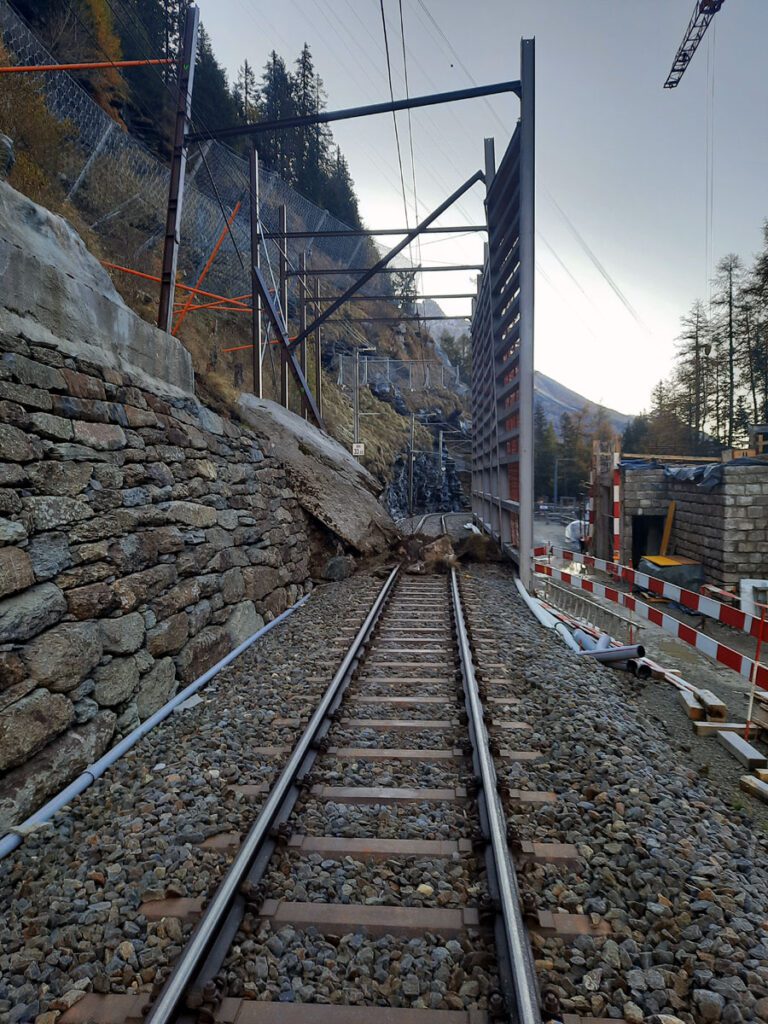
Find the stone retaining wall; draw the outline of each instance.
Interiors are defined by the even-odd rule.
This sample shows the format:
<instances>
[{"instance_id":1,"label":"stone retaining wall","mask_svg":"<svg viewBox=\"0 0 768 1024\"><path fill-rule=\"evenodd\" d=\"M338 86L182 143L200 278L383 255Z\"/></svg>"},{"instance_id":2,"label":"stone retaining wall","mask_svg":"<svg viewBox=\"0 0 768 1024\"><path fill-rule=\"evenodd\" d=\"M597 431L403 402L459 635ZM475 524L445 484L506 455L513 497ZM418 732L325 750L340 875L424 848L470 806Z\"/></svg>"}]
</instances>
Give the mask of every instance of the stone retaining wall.
<instances>
[{"instance_id":1,"label":"stone retaining wall","mask_svg":"<svg viewBox=\"0 0 768 1024\"><path fill-rule=\"evenodd\" d=\"M165 399L139 387L124 372L63 354L55 347L0 334L0 833L23 818L166 700L309 589L310 547L336 551L336 542L299 504L279 457L254 432L217 416L190 396Z\"/></svg>"}]
</instances>

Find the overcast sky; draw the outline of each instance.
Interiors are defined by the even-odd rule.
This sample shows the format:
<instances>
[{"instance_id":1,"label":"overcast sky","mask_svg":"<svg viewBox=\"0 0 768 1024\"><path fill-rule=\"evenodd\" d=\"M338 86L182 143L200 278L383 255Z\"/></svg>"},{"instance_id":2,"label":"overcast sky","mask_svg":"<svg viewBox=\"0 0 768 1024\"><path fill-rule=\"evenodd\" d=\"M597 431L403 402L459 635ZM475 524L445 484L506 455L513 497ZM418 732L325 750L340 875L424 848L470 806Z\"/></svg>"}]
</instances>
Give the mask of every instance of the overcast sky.
<instances>
[{"instance_id":1,"label":"overcast sky","mask_svg":"<svg viewBox=\"0 0 768 1024\"><path fill-rule=\"evenodd\" d=\"M761 245L761 224L768 215L768 81L765 56L768 37L768 0L726 0L677 90L661 89L694 7L690 0L402 0L410 95L519 78L519 38L535 36L537 55L537 200L536 367L593 400L632 413L648 406L651 387L670 369L680 317L697 297L707 299L712 266L707 265L706 229L708 152L713 153L712 259L734 250L749 261ZM231 79L245 56L260 70L273 48L292 63L306 40L324 81L330 109L389 99L379 0L200 0L203 21ZM420 215L435 207L483 162L483 138L494 135L499 160L518 118L518 98L509 95L411 112L416 188ZM331 126L349 162L366 225L373 228L402 226L404 213L391 114ZM425 236L420 253L424 263L482 262L482 234L457 237ZM398 0L385 0L396 99L405 95ZM475 290L472 275L457 272L424 275L424 291L459 293ZM483 221L482 186L477 186L441 223L477 223ZM410 220L415 217L407 114L398 114ZM469 312L469 299L442 303L454 315ZM626 301L618 296L587 251L591 252Z\"/></svg>"}]
</instances>

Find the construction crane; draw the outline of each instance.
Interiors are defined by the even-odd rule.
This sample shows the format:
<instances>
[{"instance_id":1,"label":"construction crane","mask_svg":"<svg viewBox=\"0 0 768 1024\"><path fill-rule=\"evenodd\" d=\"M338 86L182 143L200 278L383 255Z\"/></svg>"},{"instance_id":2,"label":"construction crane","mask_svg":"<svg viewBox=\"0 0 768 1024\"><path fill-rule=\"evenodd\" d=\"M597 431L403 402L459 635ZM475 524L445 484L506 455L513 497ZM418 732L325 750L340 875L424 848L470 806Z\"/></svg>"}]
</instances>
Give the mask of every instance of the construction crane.
<instances>
[{"instance_id":1,"label":"construction crane","mask_svg":"<svg viewBox=\"0 0 768 1024\"><path fill-rule=\"evenodd\" d=\"M696 0L695 7L685 34L675 56L672 67L664 84L665 89L675 88L679 83L695 52L707 30L712 19L722 6L725 0Z\"/></svg>"}]
</instances>

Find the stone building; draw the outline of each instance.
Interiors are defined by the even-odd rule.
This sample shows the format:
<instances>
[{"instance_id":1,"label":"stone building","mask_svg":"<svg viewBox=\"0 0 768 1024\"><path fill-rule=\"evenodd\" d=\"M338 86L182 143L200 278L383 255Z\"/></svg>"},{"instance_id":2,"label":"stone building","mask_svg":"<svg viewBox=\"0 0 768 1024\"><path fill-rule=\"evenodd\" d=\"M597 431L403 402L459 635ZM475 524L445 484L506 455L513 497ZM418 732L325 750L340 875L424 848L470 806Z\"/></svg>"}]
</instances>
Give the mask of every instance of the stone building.
<instances>
[{"instance_id":1,"label":"stone building","mask_svg":"<svg viewBox=\"0 0 768 1024\"><path fill-rule=\"evenodd\" d=\"M736 459L726 462L713 462L701 459L671 460L658 457L647 461L619 458L617 467L603 465L597 476L595 511L594 552L598 557L611 559L615 529L612 500L614 486L618 483L619 511L618 529L620 560L623 564L636 566L643 555L658 554L670 503L676 502L668 553L701 562L706 581L721 587L738 589L741 579L768 578L768 460Z\"/></svg>"}]
</instances>

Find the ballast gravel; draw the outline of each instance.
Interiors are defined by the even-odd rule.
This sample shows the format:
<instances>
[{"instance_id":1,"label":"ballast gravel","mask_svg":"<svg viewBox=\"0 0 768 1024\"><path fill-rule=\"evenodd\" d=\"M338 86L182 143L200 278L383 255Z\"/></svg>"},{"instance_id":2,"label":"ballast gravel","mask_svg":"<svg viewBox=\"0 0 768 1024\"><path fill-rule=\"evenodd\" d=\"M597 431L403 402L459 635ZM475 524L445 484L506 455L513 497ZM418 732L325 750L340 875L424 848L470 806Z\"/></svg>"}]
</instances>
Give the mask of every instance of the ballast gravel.
<instances>
[{"instance_id":1,"label":"ballast gravel","mask_svg":"<svg viewBox=\"0 0 768 1024\"><path fill-rule=\"evenodd\" d=\"M305 858L284 856L269 872L266 881L270 894L287 900L331 903L421 907L462 907L475 904L486 889L476 859L454 855L448 860L411 859L405 860L394 859L372 865L349 856L339 860L316 854Z\"/></svg>"},{"instance_id":2,"label":"ballast gravel","mask_svg":"<svg viewBox=\"0 0 768 1024\"><path fill-rule=\"evenodd\" d=\"M342 583L320 587L307 603L250 648L199 692L201 702L175 712L53 820L51 826L29 836L21 847L0 863L0 1024L32 1021L43 1012L60 1010L80 992L121 993L150 990L179 952L191 926L172 917L157 925L140 913L142 902L169 896L203 897L216 885L232 856L197 845L213 834L245 831L258 813L259 803L244 798L235 787L273 782L287 756L253 756L252 747L293 745L300 729L271 726L275 718L309 715L341 660L332 650L341 621L359 626L382 583L376 576L361 573Z\"/></svg>"},{"instance_id":3,"label":"ballast gravel","mask_svg":"<svg viewBox=\"0 0 768 1024\"><path fill-rule=\"evenodd\" d=\"M526 909L570 912L609 924L610 933L554 938L531 933L540 982L560 1012L641 1022L657 1014L696 1024L768 1021L768 843L741 807L721 801L726 789L689 765L684 744L648 711L650 685L568 654L561 642L541 629L517 596L511 573L504 566L474 566L460 573L481 675L488 696L519 698L519 705L488 705L487 721L526 721L531 731L490 729L500 748L539 750L537 761L496 761L502 789L554 790L558 801L533 807L504 799L513 840L567 843L577 847L578 865L527 863L517 873ZM359 575L323 590L202 692L203 703L173 716L44 830L0 865L0 1022L24 1022L80 999L79 992L146 992L163 977L191 928L174 917L151 923L139 911L142 901L172 895L203 896L215 886L234 852L198 845L219 832L243 832L258 812L260 798L247 798L237 787L273 781L285 757L253 756L252 746L291 745L300 729L272 724L275 718L307 719L339 660L338 630L369 604L381 580ZM460 1009L485 1008L497 984L494 951L482 934L453 939L428 934L412 940L351 934L338 939L287 927L275 932L269 923L248 915L222 975L226 993L252 999ZM285 899L434 907L477 905L484 895L484 877L473 855L379 862L351 857L301 856L283 850L271 865L266 880L274 895ZM304 799L298 809L293 832L387 838L454 838L472 835L476 822L471 803L359 806ZM312 785L447 787L467 785L469 761L337 759L324 753L311 770ZM390 696L413 691L412 683L374 682L369 676L418 680L418 692L446 696L454 707L428 706L424 719L456 717L454 674L399 667L362 673L348 693ZM348 717L399 717L405 709L355 704ZM418 732L390 731L390 746L416 747ZM363 746L358 729L343 745ZM334 725L330 741L339 746L342 726Z\"/></svg>"},{"instance_id":4,"label":"ballast gravel","mask_svg":"<svg viewBox=\"0 0 768 1024\"><path fill-rule=\"evenodd\" d=\"M711 781L690 764L685 747L646 711L648 689L631 676L568 655L561 643L538 627L518 597L511 575L504 567L474 567L460 574L470 625L495 627L498 645L478 660L495 666L484 673L489 695L520 697L520 704L504 711L494 708L493 717L528 721L534 728L514 745L542 752L537 761L497 763L501 779L512 789L552 790L558 801L536 807L507 802L510 825L523 837L575 844L581 861L578 868L530 865L518 874L521 891L539 909L585 914L610 925L610 935L587 934L572 938L532 937L541 984L558 998L563 1013L627 1019L634 1024L658 1014L677 1017L690 1024L768 1020L768 845L765 834L739 806L726 806ZM500 746L510 746L508 731L495 730Z\"/></svg>"},{"instance_id":5,"label":"ballast gravel","mask_svg":"<svg viewBox=\"0 0 768 1024\"><path fill-rule=\"evenodd\" d=\"M356 805L310 800L303 806L299 807L292 821L294 832L315 836L324 835L352 838L393 838L435 840L444 840L470 837L477 822L476 812L470 803L463 801L459 803L426 803L403 805Z\"/></svg>"},{"instance_id":6,"label":"ballast gravel","mask_svg":"<svg viewBox=\"0 0 768 1024\"><path fill-rule=\"evenodd\" d=\"M487 1008L489 995L497 989L498 981L494 971L495 955L492 948L480 935L446 940L430 934L408 940L387 936L368 940L357 932L338 939L319 935L315 929L301 931L288 927L275 931L246 914L245 924L224 968L227 994L280 1002L310 1002L459 1010Z\"/></svg>"}]
</instances>

